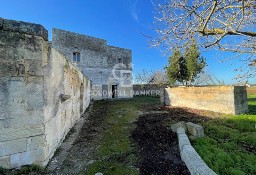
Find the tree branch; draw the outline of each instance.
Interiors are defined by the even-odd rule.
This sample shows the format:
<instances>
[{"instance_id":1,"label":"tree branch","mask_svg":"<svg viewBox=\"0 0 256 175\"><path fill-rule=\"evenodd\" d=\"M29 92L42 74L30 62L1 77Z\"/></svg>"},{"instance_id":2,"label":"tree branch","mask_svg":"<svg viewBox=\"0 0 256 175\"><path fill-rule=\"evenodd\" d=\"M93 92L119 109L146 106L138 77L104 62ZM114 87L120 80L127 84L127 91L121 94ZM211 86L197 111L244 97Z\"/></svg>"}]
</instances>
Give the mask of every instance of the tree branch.
<instances>
[{"instance_id":1,"label":"tree branch","mask_svg":"<svg viewBox=\"0 0 256 175\"><path fill-rule=\"evenodd\" d=\"M200 33L204 36L215 35L224 35L222 34L226 33L226 35L244 35L254 37L256 37L256 32L251 32L235 31L226 31L222 29L218 28L214 28L216 29L208 29L195 31Z\"/></svg>"},{"instance_id":2,"label":"tree branch","mask_svg":"<svg viewBox=\"0 0 256 175\"><path fill-rule=\"evenodd\" d=\"M202 31L204 31L207 25L207 24L209 21L211 17L215 11L215 10L217 6L217 0L215 0L213 6L213 7L205 22L204 27L203 25Z\"/></svg>"}]
</instances>

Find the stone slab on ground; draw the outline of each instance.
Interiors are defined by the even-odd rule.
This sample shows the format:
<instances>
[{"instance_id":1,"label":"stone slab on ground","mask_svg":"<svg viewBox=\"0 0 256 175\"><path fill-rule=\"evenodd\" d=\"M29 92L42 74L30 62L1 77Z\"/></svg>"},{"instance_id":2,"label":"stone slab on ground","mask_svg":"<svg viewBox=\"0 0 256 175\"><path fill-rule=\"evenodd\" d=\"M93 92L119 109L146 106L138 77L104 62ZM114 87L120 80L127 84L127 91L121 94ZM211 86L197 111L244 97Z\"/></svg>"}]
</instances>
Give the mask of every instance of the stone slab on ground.
<instances>
[{"instance_id":1,"label":"stone slab on ground","mask_svg":"<svg viewBox=\"0 0 256 175\"><path fill-rule=\"evenodd\" d=\"M185 145L181 153L182 160L184 161L188 168L191 174L192 175L216 175L216 173L211 170L205 163L195 150L191 145Z\"/></svg>"},{"instance_id":2,"label":"stone slab on ground","mask_svg":"<svg viewBox=\"0 0 256 175\"><path fill-rule=\"evenodd\" d=\"M177 129L180 127L184 128L185 132L186 132L187 129L186 124L184 121L182 121L175 124L173 124L171 125L171 129L173 132L177 132Z\"/></svg>"},{"instance_id":3,"label":"stone slab on ground","mask_svg":"<svg viewBox=\"0 0 256 175\"><path fill-rule=\"evenodd\" d=\"M188 145L192 145L191 144L186 134L179 134L179 150L181 151L182 150L184 146Z\"/></svg>"},{"instance_id":4,"label":"stone slab on ground","mask_svg":"<svg viewBox=\"0 0 256 175\"><path fill-rule=\"evenodd\" d=\"M202 126L200 125L189 122L185 124L187 125L186 126L189 134L196 137L201 137L205 136L204 134L204 130Z\"/></svg>"}]
</instances>

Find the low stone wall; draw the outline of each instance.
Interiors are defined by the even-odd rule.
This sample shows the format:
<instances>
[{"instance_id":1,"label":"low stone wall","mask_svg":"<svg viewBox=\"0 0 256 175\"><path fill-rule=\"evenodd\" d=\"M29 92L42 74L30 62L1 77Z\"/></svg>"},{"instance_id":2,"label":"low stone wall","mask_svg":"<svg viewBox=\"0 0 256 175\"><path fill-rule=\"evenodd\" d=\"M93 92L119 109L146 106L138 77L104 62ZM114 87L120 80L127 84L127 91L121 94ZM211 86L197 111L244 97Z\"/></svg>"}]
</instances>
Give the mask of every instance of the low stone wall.
<instances>
[{"instance_id":1,"label":"low stone wall","mask_svg":"<svg viewBox=\"0 0 256 175\"><path fill-rule=\"evenodd\" d=\"M166 88L162 91L161 96L161 102L169 106L185 107L197 109L206 110L222 113L231 114L238 115L236 114L246 113L248 110L247 98L246 87L244 86L205 86L203 87L178 87Z\"/></svg>"},{"instance_id":2,"label":"low stone wall","mask_svg":"<svg viewBox=\"0 0 256 175\"><path fill-rule=\"evenodd\" d=\"M184 128L180 127L177 130L177 134L179 142L179 148L181 157L184 162L192 175L216 175L216 173L208 167L192 146L185 132Z\"/></svg>"},{"instance_id":3,"label":"low stone wall","mask_svg":"<svg viewBox=\"0 0 256 175\"><path fill-rule=\"evenodd\" d=\"M251 86L253 87L247 87L246 90L247 88L247 93L251 95L255 95L256 93L256 86Z\"/></svg>"},{"instance_id":4,"label":"low stone wall","mask_svg":"<svg viewBox=\"0 0 256 175\"><path fill-rule=\"evenodd\" d=\"M133 86L134 96L160 96L161 89L165 88L166 86L166 85L150 84L136 84L134 85Z\"/></svg>"},{"instance_id":5,"label":"low stone wall","mask_svg":"<svg viewBox=\"0 0 256 175\"><path fill-rule=\"evenodd\" d=\"M45 166L65 137L68 132L88 106L90 101L90 81L74 66L67 61L65 57L50 47L47 41L48 39L47 31L40 25L9 20L0 19L0 166L7 168L14 168L34 163Z\"/></svg>"}]
</instances>

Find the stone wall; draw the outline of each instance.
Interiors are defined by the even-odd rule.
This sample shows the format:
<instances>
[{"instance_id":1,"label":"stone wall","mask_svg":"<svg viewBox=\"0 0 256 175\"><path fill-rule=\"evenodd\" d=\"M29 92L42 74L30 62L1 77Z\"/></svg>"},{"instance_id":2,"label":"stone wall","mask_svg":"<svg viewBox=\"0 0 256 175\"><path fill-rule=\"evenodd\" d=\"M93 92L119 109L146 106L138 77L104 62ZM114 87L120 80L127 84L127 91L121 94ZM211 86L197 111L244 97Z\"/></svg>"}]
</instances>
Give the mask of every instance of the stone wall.
<instances>
[{"instance_id":1,"label":"stone wall","mask_svg":"<svg viewBox=\"0 0 256 175\"><path fill-rule=\"evenodd\" d=\"M133 85L134 95L137 96L160 96L161 90L162 89L168 86L164 85L154 84L135 84Z\"/></svg>"},{"instance_id":2,"label":"stone wall","mask_svg":"<svg viewBox=\"0 0 256 175\"><path fill-rule=\"evenodd\" d=\"M73 53L80 53L80 62L74 62L84 74L88 76L92 83L92 99L112 98L112 85L117 85L118 94L117 97L120 98L129 98L133 97L132 78L132 69L131 65L132 61L132 54L131 50L116 47L112 46L108 46L106 40L104 40L84 35L62 30L58 29L53 29L53 33L52 46L57 50L68 58L73 63ZM131 76L126 79L123 78L127 72ZM117 67L115 66L121 62L121 67Z\"/></svg>"},{"instance_id":3,"label":"stone wall","mask_svg":"<svg viewBox=\"0 0 256 175\"><path fill-rule=\"evenodd\" d=\"M67 61L66 58L57 51L49 46L47 31L40 25L10 20L0 19L0 166L7 168L14 168L34 163L45 166L70 129L80 117L90 103L90 81L74 66Z\"/></svg>"},{"instance_id":4,"label":"stone wall","mask_svg":"<svg viewBox=\"0 0 256 175\"><path fill-rule=\"evenodd\" d=\"M245 88L247 89L247 94L252 95L256 94L256 86L253 86Z\"/></svg>"},{"instance_id":5,"label":"stone wall","mask_svg":"<svg viewBox=\"0 0 256 175\"><path fill-rule=\"evenodd\" d=\"M165 105L181 107L185 107L197 109L206 110L223 113L236 115L242 113L244 113L248 111L247 97L246 88L245 86L207 86L203 87L181 87L165 88L161 96L161 100Z\"/></svg>"},{"instance_id":6,"label":"stone wall","mask_svg":"<svg viewBox=\"0 0 256 175\"><path fill-rule=\"evenodd\" d=\"M178 129L177 127L177 133L179 144L179 149L181 157L183 161L186 165L191 175L217 175L213 170L209 168L203 160L192 146L187 135L186 136L185 130L183 127L179 127Z\"/></svg>"}]
</instances>

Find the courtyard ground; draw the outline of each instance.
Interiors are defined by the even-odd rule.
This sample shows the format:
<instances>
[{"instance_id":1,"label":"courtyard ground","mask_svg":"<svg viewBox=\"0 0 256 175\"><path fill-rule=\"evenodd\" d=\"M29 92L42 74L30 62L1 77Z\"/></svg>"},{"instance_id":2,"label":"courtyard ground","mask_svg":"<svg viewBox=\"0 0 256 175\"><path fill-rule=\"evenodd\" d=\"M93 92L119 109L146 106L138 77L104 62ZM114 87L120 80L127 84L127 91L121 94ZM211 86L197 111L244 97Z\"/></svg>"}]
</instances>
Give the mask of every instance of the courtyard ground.
<instances>
[{"instance_id":1,"label":"courtyard ground","mask_svg":"<svg viewBox=\"0 0 256 175\"><path fill-rule=\"evenodd\" d=\"M48 173L55 174L81 174L94 175L99 172L105 175L119 175L156 174L189 174L187 169L181 160L178 151L177 136L168 129L168 125L165 124L165 117L157 119L158 115L166 114L166 112L161 111L159 98L153 97L136 97L133 99L109 101L96 101L91 108L88 120L82 128L79 135L62 164L58 165L55 169L51 169ZM59 150L59 152L53 160L59 156L63 150Z\"/></svg>"},{"instance_id":2,"label":"courtyard ground","mask_svg":"<svg viewBox=\"0 0 256 175\"><path fill-rule=\"evenodd\" d=\"M255 126L256 122L256 95L249 95L249 114L236 116L226 115L205 111L183 108L162 108L158 97L135 97L134 99L120 100L107 100L95 101L83 116L84 121L81 125L81 130L75 127L70 132L62 145L69 145L70 140L74 139L70 147L61 146L56 152L53 158L45 171L35 166L29 168L25 166L25 171L6 171L0 170L0 174L42 174L69 174L94 175L99 172L105 175L163 175L190 174L179 156L177 137L170 129L171 124L181 121L198 123L204 126L206 137L192 141L194 147L210 167L219 174L237 175L248 174L256 174L256 130Z\"/></svg>"}]
</instances>

